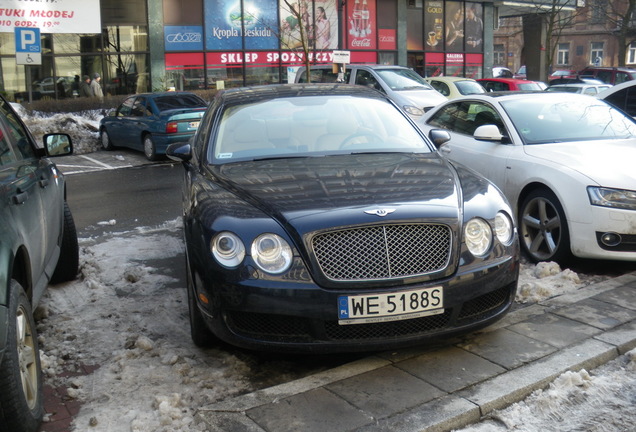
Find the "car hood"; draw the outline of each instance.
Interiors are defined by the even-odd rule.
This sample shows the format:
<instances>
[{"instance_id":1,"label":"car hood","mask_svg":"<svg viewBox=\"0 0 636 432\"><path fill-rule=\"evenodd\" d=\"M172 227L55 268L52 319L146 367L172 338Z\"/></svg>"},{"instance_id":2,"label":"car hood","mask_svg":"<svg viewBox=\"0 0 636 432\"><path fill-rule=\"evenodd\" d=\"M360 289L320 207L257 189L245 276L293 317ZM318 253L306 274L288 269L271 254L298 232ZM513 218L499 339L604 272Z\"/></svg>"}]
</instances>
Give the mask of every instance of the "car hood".
<instances>
[{"instance_id":1,"label":"car hood","mask_svg":"<svg viewBox=\"0 0 636 432\"><path fill-rule=\"evenodd\" d=\"M636 189L636 171L633 166L636 156L636 139L623 139L625 140L584 141L531 145L524 146L524 150L527 155L564 166L576 171L589 178L591 182L606 187L615 187L631 189Z\"/></svg>"},{"instance_id":2,"label":"car hood","mask_svg":"<svg viewBox=\"0 0 636 432\"><path fill-rule=\"evenodd\" d=\"M401 100L400 106L409 102L419 108L427 108L435 106L448 100L447 98L437 91L433 89L428 90L408 90L394 91L394 95L398 95Z\"/></svg>"},{"instance_id":3,"label":"car hood","mask_svg":"<svg viewBox=\"0 0 636 432\"><path fill-rule=\"evenodd\" d=\"M449 164L434 153L426 155L388 154L345 155L321 157L242 162L223 165L213 168L212 173L226 190L279 222L283 226L291 224L298 233L338 226L407 219L420 221L424 218L457 222L461 214L459 207L461 197L456 174Z\"/></svg>"}]
</instances>

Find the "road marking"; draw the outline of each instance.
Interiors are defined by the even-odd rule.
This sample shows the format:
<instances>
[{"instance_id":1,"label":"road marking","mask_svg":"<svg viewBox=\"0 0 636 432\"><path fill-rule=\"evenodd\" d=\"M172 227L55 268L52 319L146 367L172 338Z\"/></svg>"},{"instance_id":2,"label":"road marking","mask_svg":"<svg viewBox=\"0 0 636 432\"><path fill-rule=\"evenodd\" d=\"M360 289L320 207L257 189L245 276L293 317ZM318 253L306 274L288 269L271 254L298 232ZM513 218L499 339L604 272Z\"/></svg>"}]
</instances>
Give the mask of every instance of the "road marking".
<instances>
[{"instance_id":1,"label":"road marking","mask_svg":"<svg viewBox=\"0 0 636 432\"><path fill-rule=\"evenodd\" d=\"M119 168L104 163L96 159L83 155L78 155L81 157L85 159L95 163L104 167L107 169L114 169Z\"/></svg>"}]
</instances>

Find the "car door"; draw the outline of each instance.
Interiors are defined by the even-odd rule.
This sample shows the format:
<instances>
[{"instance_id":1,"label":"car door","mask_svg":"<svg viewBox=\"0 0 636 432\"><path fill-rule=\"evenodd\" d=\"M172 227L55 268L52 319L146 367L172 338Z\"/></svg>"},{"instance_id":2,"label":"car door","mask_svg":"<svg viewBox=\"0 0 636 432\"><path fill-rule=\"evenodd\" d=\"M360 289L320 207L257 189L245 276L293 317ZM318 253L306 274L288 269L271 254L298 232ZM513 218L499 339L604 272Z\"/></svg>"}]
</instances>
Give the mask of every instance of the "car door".
<instances>
[{"instance_id":1,"label":"car door","mask_svg":"<svg viewBox=\"0 0 636 432\"><path fill-rule=\"evenodd\" d=\"M129 130L133 105L136 96L130 96L118 107L114 116L108 118L107 130L109 134L112 143L116 146L120 146L131 147L130 132Z\"/></svg>"},{"instance_id":2,"label":"car door","mask_svg":"<svg viewBox=\"0 0 636 432\"><path fill-rule=\"evenodd\" d=\"M39 165L39 159L35 157L35 152L30 142L21 141L19 134L15 134L10 122L5 115L9 112L4 101L0 105L0 182L3 200L1 204L4 208L1 213L9 216L13 223L8 225L14 227L12 236L17 242L17 246L24 246L29 254L31 266L31 278L35 287L43 273L45 265L49 256L47 224L44 219L43 204L41 198L41 193L47 186L47 178Z\"/></svg>"},{"instance_id":3,"label":"car door","mask_svg":"<svg viewBox=\"0 0 636 432\"><path fill-rule=\"evenodd\" d=\"M440 147L440 153L452 160L463 164L475 170L488 178L496 184L503 190L506 186L508 161L514 148L512 144L502 141L487 141L474 139L473 134L478 127L487 124L496 124L503 136L510 136L501 117L493 106L481 101L461 101L454 103L450 103L444 106L429 118L426 123L428 126L448 130L451 136L451 140Z\"/></svg>"},{"instance_id":4,"label":"car door","mask_svg":"<svg viewBox=\"0 0 636 432\"><path fill-rule=\"evenodd\" d=\"M127 138L130 143L130 147L140 150L143 150L143 143L142 138L143 132L150 129L150 123L152 119L152 113L147 108L147 98L143 96L137 96L133 103L130 115L125 120L127 123Z\"/></svg>"}]
</instances>

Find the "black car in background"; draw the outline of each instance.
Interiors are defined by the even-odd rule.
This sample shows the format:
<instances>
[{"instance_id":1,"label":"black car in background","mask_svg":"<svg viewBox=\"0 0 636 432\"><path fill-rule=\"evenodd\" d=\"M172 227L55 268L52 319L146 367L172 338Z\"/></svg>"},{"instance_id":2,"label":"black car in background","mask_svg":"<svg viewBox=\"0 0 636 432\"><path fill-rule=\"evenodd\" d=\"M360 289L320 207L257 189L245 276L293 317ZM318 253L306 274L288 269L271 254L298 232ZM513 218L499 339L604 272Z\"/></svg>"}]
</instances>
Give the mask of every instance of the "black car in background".
<instances>
[{"instance_id":1,"label":"black car in background","mask_svg":"<svg viewBox=\"0 0 636 432\"><path fill-rule=\"evenodd\" d=\"M78 271L78 242L72 214L66 202L66 190L64 176L48 158L72 153L72 143L68 134L49 134L44 136L44 148L37 148L31 134L7 101L0 97L0 326L0 431L33 432L37 430L44 411L39 349L35 324L32 313L48 284L74 280Z\"/></svg>"},{"instance_id":2,"label":"black car in background","mask_svg":"<svg viewBox=\"0 0 636 432\"><path fill-rule=\"evenodd\" d=\"M184 222L191 335L196 345L206 345L216 337L235 345L252 349L311 352L366 351L412 345L485 326L504 316L514 299L519 272L519 247L511 209L499 190L485 178L440 156L431 143L400 108L386 96L367 87L342 84L293 84L221 90L212 102L191 142L170 145L167 155L184 163Z\"/></svg>"}]
</instances>

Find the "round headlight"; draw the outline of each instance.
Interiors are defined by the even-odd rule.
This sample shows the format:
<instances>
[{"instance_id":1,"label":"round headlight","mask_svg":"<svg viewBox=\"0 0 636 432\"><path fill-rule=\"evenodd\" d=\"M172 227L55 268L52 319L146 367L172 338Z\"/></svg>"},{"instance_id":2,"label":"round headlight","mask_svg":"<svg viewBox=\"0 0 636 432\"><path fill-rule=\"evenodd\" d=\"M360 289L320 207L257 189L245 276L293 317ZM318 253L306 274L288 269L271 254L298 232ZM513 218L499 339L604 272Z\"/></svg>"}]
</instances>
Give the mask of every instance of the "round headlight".
<instances>
[{"instance_id":1,"label":"round headlight","mask_svg":"<svg viewBox=\"0 0 636 432\"><path fill-rule=\"evenodd\" d=\"M492 240L492 231L489 224L485 220L477 218L473 218L465 225L464 232L465 241L468 248L471 253L476 256L484 255L490 248Z\"/></svg>"},{"instance_id":2,"label":"round headlight","mask_svg":"<svg viewBox=\"0 0 636 432\"><path fill-rule=\"evenodd\" d=\"M509 216L502 212L498 212L495 218L495 232L498 239L502 244L509 244L513 236L513 225L511 220Z\"/></svg>"},{"instance_id":3,"label":"round headlight","mask_svg":"<svg viewBox=\"0 0 636 432\"><path fill-rule=\"evenodd\" d=\"M251 247L251 253L252 257L256 263L263 271L274 274L282 273L290 267L293 256L291 248L285 240L276 234L268 233L261 235L254 240Z\"/></svg>"},{"instance_id":4,"label":"round headlight","mask_svg":"<svg viewBox=\"0 0 636 432\"><path fill-rule=\"evenodd\" d=\"M211 251L216 260L222 265L226 267L236 267L243 261L245 254L245 248L242 242L238 236L231 232L225 231L217 234L211 241Z\"/></svg>"}]
</instances>

